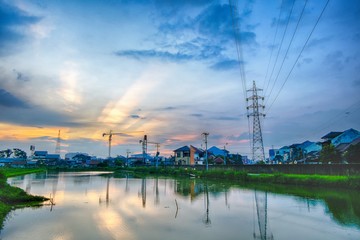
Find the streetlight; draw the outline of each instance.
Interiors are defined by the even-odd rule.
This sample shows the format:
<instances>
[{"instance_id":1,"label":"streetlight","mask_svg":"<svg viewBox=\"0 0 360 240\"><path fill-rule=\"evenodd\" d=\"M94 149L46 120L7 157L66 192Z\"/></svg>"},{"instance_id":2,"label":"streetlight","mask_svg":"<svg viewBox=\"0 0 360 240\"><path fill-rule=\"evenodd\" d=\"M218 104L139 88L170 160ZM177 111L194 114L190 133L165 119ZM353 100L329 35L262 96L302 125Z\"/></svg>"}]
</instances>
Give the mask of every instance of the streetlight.
<instances>
[{"instance_id":1,"label":"streetlight","mask_svg":"<svg viewBox=\"0 0 360 240\"><path fill-rule=\"evenodd\" d=\"M206 170L208 170L208 161L207 146L207 138L209 134L208 132L205 132L201 134L204 136L205 147L206 148L205 151L206 167Z\"/></svg>"}]
</instances>

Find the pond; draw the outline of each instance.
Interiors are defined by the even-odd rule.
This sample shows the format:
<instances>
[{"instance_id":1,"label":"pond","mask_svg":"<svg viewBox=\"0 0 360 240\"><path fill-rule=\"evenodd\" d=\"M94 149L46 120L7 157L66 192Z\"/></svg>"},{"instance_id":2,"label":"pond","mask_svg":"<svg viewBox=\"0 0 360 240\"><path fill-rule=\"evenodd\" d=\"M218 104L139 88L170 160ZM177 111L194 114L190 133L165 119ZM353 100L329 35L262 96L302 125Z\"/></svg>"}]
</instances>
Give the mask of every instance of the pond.
<instances>
[{"instance_id":1,"label":"pond","mask_svg":"<svg viewBox=\"0 0 360 240\"><path fill-rule=\"evenodd\" d=\"M213 240L226 239L265 239L360 239L360 193L350 191L298 188L286 186L240 186L232 182L208 181L192 178L179 179L163 178L137 178L127 175L116 175L105 172L61 172L33 174L8 179L8 183L21 188L34 195L41 195L52 198L55 205L48 204L41 207L17 209L10 213L0 234L1 240L16 239L58 240L99 239L180 239Z\"/></svg>"}]
</instances>

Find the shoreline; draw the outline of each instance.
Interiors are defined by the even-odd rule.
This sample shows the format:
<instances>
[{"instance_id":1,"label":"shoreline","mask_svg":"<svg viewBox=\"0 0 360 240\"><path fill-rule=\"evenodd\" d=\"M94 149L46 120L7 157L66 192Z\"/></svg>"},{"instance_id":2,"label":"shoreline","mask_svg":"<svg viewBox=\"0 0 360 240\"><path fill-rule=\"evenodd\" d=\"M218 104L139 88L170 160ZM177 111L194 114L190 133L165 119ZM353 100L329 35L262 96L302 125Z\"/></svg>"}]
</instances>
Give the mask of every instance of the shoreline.
<instances>
[{"instance_id":1,"label":"shoreline","mask_svg":"<svg viewBox=\"0 0 360 240\"><path fill-rule=\"evenodd\" d=\"M32 173L41 172L45 171L45 169L23 169L9 168L0 169L0 230L1 230L8 214L13 210L19 208L35 206L42 206L44 201L48 201L48 198L41 196L37 196L31 195L27 193L23 190L17 187L10 186L7 182L7 178L10 177L18 176Z\"/></svg>"}]
</instances>

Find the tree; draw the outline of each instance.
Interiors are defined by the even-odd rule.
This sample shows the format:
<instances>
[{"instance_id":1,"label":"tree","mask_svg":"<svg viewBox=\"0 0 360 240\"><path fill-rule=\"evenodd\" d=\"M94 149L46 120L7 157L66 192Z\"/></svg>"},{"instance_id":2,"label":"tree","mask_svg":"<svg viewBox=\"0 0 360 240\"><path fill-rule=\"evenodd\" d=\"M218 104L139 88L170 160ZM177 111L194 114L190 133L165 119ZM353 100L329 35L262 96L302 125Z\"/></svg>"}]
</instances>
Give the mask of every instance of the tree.
<instances>
[{"instance_id":1,"label":"tree","mask_svg":"<svg viewBox=\"0 0 360 240\"><path fill-rule=\"evenodd\" d=\"M20 149L16 148L14 148L13 151L14 157L22 159L27 159L27 155L26 152Z\"/></svg>"},{"instance_id":2,"label":"tree","mask_svg":"<svg viewBox=\"0 0 360 240\"><path fill-rule=\"evenodd\" d=\"M319 160L324 163L341 163L341 156L340 152L336 150L334 146L331 144L323 146L323 147L320 153L320 157Z\"/></svg>"},{"instance_id":3,"label":"tree","mask_svg":"<svg viewBox=\"0 0 360 240\"><path fill-rule=\"evenodd\" d=\"M360 143L356 143L358 144L352 145L350 146L345 154L345 157L349 164L350 163L360 163Z\"/></svg>"},{"instance_id":4,"label":"tree","mask_svg":"<svg viewBox=\"0 0 360 240\"><path fill-rule=\"evenodd\" d=\"M8 149L0 151L0 157L2 158L6 158L4 157L9 158L13 153L13 151L11 149Z\"/></svg>"}]
</instances>

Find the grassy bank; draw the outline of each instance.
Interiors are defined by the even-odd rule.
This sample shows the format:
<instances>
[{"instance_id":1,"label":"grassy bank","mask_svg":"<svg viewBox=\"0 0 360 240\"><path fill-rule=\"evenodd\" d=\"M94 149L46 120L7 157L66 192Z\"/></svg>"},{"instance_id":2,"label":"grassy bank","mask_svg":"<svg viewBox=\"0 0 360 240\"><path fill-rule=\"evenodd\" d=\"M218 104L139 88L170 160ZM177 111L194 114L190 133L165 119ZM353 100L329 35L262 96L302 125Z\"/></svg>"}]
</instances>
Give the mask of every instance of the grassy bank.
<instances>
[{"instance_id":1,"label":"grassy bank","mask_svg":"<svg viewBox=\"0 0 360 240\"><path fill-rule=\"evenodd\" d=\"M185 168L158 168L158 169L151 167L140 167L128 169L138 174L150 174L174 176L192 176L207 179L211 179L234 180L243 183L266 183L288 185L306 186L339 188L354 189L360 189L360 175L350 176L319 175L290 174L275 173L273 174L253 174L242 171L230 170L207 170L202 171Z\"/></svg>"},{"instance_id":2,"label":"grassy bank","mask_svg":"<svg viewBox=\"0 0 360 240\"><path fill-rule=\"evenodd\" d=\"M27 174L37 172L44 171L44 169L17 169L8 168L0 170L0 230L6 217L6 216L12 209L21 207L41 205L42 202L49 199L41 196L33 196L28 194L23 190L19 188L10 186L6 181L8 177L10 177Z\"/></svg>"}]
</instances>

